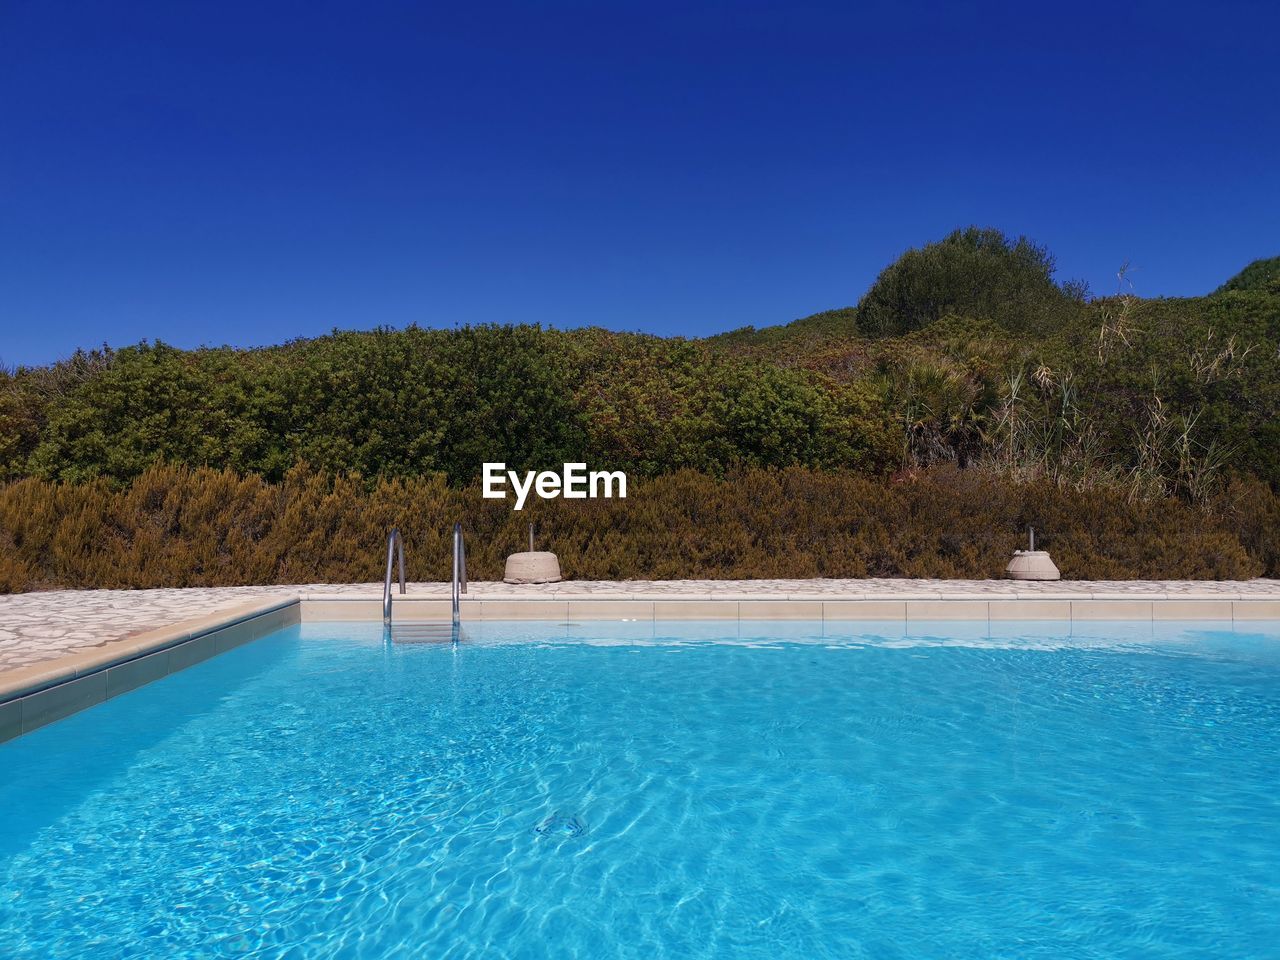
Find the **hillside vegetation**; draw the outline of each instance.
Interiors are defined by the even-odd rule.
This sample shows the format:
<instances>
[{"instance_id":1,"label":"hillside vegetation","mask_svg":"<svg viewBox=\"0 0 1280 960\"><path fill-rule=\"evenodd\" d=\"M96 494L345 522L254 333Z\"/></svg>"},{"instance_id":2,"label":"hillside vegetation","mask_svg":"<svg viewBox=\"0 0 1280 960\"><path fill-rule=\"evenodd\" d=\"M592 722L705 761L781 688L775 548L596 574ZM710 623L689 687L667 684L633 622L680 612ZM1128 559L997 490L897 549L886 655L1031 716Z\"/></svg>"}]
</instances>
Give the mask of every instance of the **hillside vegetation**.
<instances>
[{"instance_id":1,"label":"hillside vegetation","mask_svg":"<svg viewBox=\"0 0 1280 960\"><path fill-rule=\"evenodd\" d=\"M1239 291L1267 292L1280 295L1280 256L1267 259L1260 259L1253 262L1219 289L1219 293Z\"/></svg>"},{"instance_id":2,"label":"hillside vegetation","mask_svg":"<svg viewBox=\"0 0 1280 960\"><path fill-rule=\"evenodd\" d=\"M1166 501L1237 545L1236 560L1184 566L1178 545L1167 540L1144 561L1106 562L1101 543L1074 575L1241 575L1245 571L1274 573L1280 478L1280 258L1255 262L1209 296L1188 299L1090 298L1079 284L1057 282L1051 254L1027 239L971 227L904 255L885 269L857 304L763 330L746 328L703 340L519 326L343 332L266 349L178 349L159 343L83 352L53 366L0 371L0 470L5 496L32 503L81 503L76 497L127 498L159 468L198 468L193 477L242 477L280 490L299 468L329 484L350 482L370 496L396 482L440 484L440 496L470 488L487 459L524 471L576 460L656 480L679 473L703 476L762 543L777 515L743 510L740 487L754 471L801 470L786 489L793 498L830 477L858 478L860 495L885 502L944 469L989 486L968 510L998 534L999 554L1030 518L990 507L996 488L1015 498L1054 489L1084 510L1111 510L1110 519ZM783 575L717 527L708 542L722 559L692 563L685 575ZM981 573L995 561L942 564L937 546L930 560L853 562L844 571ZM53 532L19 522L12 510L0 514L0 547L19 557ZM101 578L51 571L22 560L8 575L7 585L94 585ZM259 582L285 574L270 565L221 570L216 582ZM600 537L593 533L575 558L558 542L568 571L583 576ZM1048 539L1072 526L1062 514L1037 524ZM607 567L631 575L658 575L639 559ZM131 544L130 519L102 528ZM557 526L573 522L575 503L556 515ZM797 560L793 576L825 567ZM613 509L639 510L635 499Z\"/></svg>"}]
</instances>

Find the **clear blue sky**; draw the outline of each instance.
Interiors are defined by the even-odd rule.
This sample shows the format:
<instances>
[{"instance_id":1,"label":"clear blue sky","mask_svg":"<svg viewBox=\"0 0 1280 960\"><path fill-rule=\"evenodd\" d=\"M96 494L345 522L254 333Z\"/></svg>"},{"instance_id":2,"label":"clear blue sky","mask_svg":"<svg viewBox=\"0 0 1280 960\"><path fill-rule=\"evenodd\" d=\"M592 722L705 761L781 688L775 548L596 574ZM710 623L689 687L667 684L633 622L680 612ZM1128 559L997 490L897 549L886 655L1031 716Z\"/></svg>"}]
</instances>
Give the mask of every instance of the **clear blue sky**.
<instances>
[{"instance_id":1,"label":"clear blue sky","mask_svg":"<svg viewBox=\"0 0 1280 960\"><path fill-rule=\"evenodd\" d=\"M1057 254L1060 278L1083 278L1099 293L1115 289L1114 270L1127 259L1141 295L1206 293L1255 257L1280 254L1280 18L1272 4L837 4L385 3L0 0L0 361L45 363L82 346L157 338L182 345L271 343L339 328L521 321L695 334L784 321L854 301L895 254L971 222L1033 236Z\"/></svg>"}]
</instances>

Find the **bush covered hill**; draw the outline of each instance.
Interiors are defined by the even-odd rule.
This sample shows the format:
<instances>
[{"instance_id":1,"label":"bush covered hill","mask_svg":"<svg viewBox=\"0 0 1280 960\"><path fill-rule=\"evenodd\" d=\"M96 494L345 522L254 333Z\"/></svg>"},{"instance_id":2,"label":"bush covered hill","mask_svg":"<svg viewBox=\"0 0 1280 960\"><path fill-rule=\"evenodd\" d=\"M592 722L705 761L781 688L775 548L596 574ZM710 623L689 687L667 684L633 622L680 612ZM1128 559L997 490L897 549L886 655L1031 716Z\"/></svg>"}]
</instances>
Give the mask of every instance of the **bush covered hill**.
<instances>
[{"instance_id":1,"label":"bush covered hill","mask_svg":"<svg viewBox=\"0 0 1280 960\"><path fill-rule=\"evenodd\" d=\"M760 470L797 470L814 485L827 475L863 479L881 500L950 469L1018 497L1053 488L1084 510L1141 510L1166 500L1195 515L1244 551L1231 571L1278 572L1274 556L1280 469L1280 259L1256 262L1207 297L1144 300L1129 293L1091 298L1079 284L1057 282L1049 252L1025 239L971 227L904 255L888 267L854 307L829 311L779 327L741 330L702 340L517 325L349 332L262 349L177 349L160 343L80 353L53 366L0 371L0 472L5 496L77 504L81 497L126 498L161 466L211 469L276 487L299 470L372 493L396 482L430 483L460 491L475 483L483 460L505 460L512 469L541 469L578 460L654 480L691 470L742 511L740 484ZM1138 576L1179 569L1174 543L1153 549L1167 563L1082 561L1074 575ZM699 568L707 575L764 575L766 567L739 564L740 550L721 529L707 542L725 556ZM0 514L0 546L16 556L52 532L16 524L11 512ZM865 570L979 572L983 565L867 561ZM7 584L90 583L23 563ZM1010 537L1027 518L997 511L985 494L977 516ZM746 511L739 518L762 539L774 517ZM246 582L283 575L252 566L238 574ZM1227 567L1209 562L1188 575L1222 576ZM654 566L622 567L632 575L656 575ZM132 537L123 519L108 528ZM794 575L815 569L798 560Z\"/></svg>"}]
</instances>

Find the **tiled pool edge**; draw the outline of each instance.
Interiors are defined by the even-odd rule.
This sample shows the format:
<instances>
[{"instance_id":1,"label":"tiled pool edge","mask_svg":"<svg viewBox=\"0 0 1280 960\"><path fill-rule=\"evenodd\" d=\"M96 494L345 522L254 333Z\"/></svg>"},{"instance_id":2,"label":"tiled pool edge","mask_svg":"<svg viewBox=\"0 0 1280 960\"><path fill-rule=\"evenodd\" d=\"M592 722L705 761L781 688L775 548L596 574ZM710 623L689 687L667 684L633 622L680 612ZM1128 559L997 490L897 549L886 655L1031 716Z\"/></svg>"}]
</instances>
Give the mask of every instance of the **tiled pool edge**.
<instances>
[{"instance_id":1,"label":"tiled pool edge","mask_svg":"<svg viewBox=\"0 0 1280 960\"><path fill-rule=\"evenodd\" d=\"M1280 598L1178 598L1138 595L1109 598L1090 597L876 598L843 599L790 597L763 599L758 597L726 598L584 598L506 597L498 599L464 599L459 606L462 621L534 620L570 623L583 620L738 620L895 621L907 624L924 621L983 620L990 622L1030 620L1081 622L1107 620L1160 621L1200 620L1221 622L1280 620ZM319 594L301 596L301 621L375 621L381 619L381 598ZM437 597L395 597L392 607L396 621L448 620L451 616L451 602Z\"/></svg>"},{"instance_id":2,"label":"tiled pool edge","mask_svg":"<svg viewBox=\"0 0 1280 960\"><path fill-rule=\"evenodd\" d=\"M1111 598L949 598L847 599L813 598L671 599L601 598L587 599L548 599L544 597L463 600L460 613L463 621L530 620L570 623L583 620L647 621L714 620L745 621L771 620L882 621L904 624L949 621L1010 621L1092 622L1114 620L1153 623L1163 621L1252 622L1280 619L1280 599L1182 599L1132 596ZM281 597L241 605L141 633L51 661L0 673L0 743L4 742L298 622L381 620L381 598L322 594ZM449 600L406 596L395 598L395 616L401 622L448 619L452 614Z\"/></svg>"},{"instance_id":3,"label":"tiled pool edge","mask_svg":"<svg viewBox=\"0 0 1280 960\"><path fill-rule=\"evenodd\" d=\"M0 744L283 628L300 622L299 597L289 597L238 605L219 612L143 632L55 660L0 673Z\"/></svg>"}]
</instances>

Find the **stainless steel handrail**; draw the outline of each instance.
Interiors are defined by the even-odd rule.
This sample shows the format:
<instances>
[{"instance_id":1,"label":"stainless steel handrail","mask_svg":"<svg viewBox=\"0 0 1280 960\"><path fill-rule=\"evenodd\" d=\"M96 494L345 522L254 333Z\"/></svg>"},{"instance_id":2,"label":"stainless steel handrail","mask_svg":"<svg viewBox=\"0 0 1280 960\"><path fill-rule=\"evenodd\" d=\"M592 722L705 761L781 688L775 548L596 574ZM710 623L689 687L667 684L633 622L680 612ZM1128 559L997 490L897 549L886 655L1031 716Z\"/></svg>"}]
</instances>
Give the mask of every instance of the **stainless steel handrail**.
<instances>
[{"instance_id":1,"label":"stainless steel handrail","mask_svg":"<svg viewBox=\"0 0 1280 960\"><path fill-rule=\"evenodd\" d=\"M461 523L457 522L454 527L453 536L453 564L451 590L452 612L452 619L455 630L460 625L460 595L467 593L467 580L465 546Z\"/></svg>"},{"instance_id":2,"label":"stainless steel handrail","mask_svg":"<svg viewBox=\"0 0 1280 960\"><path fill-rule=\"evenodd\" d=\"M386 571L384 580L383 609L384 624L390 625L392 617L392 594L391 589L393 569L393 560L398 556L399 591L402 595L406 593L404 555L402 538L398 528L393 528L388 535Z\"/></svg>"}]
</instances>

